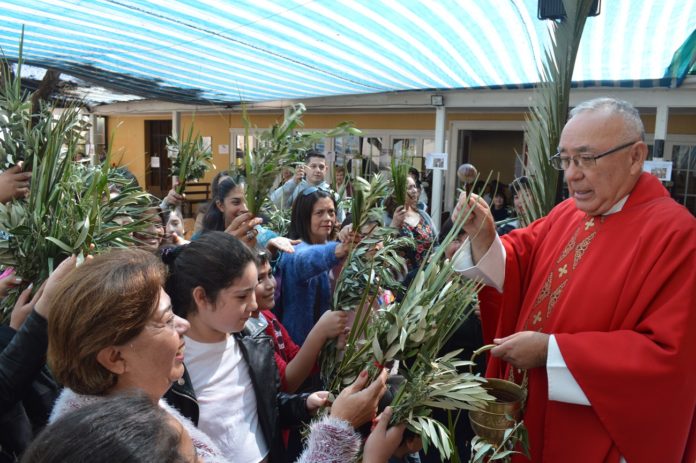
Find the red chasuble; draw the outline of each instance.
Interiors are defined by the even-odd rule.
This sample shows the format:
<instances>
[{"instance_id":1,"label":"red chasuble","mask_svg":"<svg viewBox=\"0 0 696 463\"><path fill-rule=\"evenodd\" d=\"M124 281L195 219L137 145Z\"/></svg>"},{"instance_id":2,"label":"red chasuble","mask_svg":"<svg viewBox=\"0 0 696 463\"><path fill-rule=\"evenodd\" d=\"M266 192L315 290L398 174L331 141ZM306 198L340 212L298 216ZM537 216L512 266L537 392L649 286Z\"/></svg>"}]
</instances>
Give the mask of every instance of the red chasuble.
<instances>
[{"instance_id":1,"label":"red chasuble","mask_svg":"<svg viewBox=\"0 0 696 463\"><path fill-rule=\"evenodd\" d=\"M559 205L546 217L502 237L507 254L503 295L488 287L481 292L484 337L501 337L523 330L535 330L555 335L566 364L592 405L586 406L548 400L546 368L529 370L529 394L524 418L529 431L532 461L573 463L618 462L621 455L630 463L680 462L695 463L696 452L696 219L684 208L675 203L655 177L643 173L621 212L606 216L590 217L576 209L572 198ZM520 379L519 373L497 359L491 358L487 376Z\"/></svg>"}]
</instances>

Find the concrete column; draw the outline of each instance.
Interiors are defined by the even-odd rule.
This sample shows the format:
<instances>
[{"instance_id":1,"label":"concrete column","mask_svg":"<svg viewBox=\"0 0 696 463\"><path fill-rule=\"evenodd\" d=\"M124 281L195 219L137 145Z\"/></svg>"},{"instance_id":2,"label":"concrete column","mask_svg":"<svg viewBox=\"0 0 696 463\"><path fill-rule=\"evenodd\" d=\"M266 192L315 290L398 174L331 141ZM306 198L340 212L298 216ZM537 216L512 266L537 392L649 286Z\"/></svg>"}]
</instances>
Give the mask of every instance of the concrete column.
<instances>
[{"instance_id":1,"label":"concrete column","mask_svg":"<svg viewBox=\"0 0 696 463\"><path fill-rule=\"evenodd\" d=\"M177 140L179 139L179 135L181 131L181 112L177 111L172 111L172 138L176 139Z\"/></svg>"},{"instance_id":2,"label":"concrete column","mask_svg":"<svg viewBox=\"0 0 696 463\"><path fill-rule=\"evenodd\" d=\"M654 134L653 154L653 158L664 158L664 146L666 138L669 113L669 107L666 105L660 105L655 109L657 109Z\"/></svg>"},{"instance_id":3,"label":"concrete column","mask_svg":"<svg viewBox=\"0 0 696 463\"><path fill-rule=\"evenodd\" d=\"M440 221L442 210L443 186L443 171L438 169L433 169L433 178L432 193L430 213L434 223L438 230L442 227ZM446 127L445 128L446 115L445 106L436 106L435 123L435 151L442 154L445 150L445 139Z\"/></svg>"},{"instance_id":4,"label":"concrete column","mask_svg":"<svg viewBox=\"0 0 696 463\"><path fill-rule=\"evenodd\" d=\"M181 112L177 111L172 111L172 138L178 141L180 136L181 128ZM172 177L172 188L175 188L179 183L179 179L174 174ZM169 156L169 152L167 152L166 155Z\"/></svg>"},{"instance_id":5,"label":"concrete column","mask_svg":"<svg viewBox=\"0 0 696 463\"><path fill-rule=\"evenodd\" d=\"M98 142L97 131L97 116L94 114L89 114L89 121L90 125L89 134L89 153L88 153L90 165L94 166L97 162L96 157L96 151Z\"/></svg>"}]
</instances>

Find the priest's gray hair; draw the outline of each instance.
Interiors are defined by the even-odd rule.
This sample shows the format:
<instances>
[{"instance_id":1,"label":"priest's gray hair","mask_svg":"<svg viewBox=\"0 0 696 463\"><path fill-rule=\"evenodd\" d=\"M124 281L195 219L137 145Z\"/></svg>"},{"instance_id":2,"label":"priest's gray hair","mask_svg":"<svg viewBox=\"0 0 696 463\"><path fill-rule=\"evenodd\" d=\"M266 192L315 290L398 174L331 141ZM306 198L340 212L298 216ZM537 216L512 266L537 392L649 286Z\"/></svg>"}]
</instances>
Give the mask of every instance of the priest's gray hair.
<instances>
[{"instance_id":1,"label":"priest's gray hair","mask_svg":"<svg viewBox=\"0 0 696 463\"><path fill-rule=\"evenodd\" d=\"M569 120L580 113L596 111L606 110L618 115L624 119L627 133L627 135L633 136L638 135L642 141L645 141L645 131L643 123L637 110L632 104L624 100L608 97L601 97L590 100L581 103L572 109L569 114Z\"/></svg>"}]
</instances>

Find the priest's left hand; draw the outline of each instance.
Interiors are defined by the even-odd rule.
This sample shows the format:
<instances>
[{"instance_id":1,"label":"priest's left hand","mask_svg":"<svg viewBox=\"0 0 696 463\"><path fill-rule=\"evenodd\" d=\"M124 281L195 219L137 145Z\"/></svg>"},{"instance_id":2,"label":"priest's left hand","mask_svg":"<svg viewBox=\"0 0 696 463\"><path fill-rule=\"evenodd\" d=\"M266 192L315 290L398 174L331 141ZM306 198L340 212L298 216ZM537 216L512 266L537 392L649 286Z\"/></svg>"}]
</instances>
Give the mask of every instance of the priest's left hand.
<instances>
[{"instance_id":1,"label":"priest's left hand","mask_svg":"<svg viewBox=\"0 0 696 463\"><path fill-rule=\"evenodd\" d=\"M528 369L545 366L547 357L549 335L545 333L530 331L521 331L513 334L504 338L497 338L492 341L497 345L491 351L492 355L499 358L517 368L522 369Z\"/></svg>"}]
</instances>

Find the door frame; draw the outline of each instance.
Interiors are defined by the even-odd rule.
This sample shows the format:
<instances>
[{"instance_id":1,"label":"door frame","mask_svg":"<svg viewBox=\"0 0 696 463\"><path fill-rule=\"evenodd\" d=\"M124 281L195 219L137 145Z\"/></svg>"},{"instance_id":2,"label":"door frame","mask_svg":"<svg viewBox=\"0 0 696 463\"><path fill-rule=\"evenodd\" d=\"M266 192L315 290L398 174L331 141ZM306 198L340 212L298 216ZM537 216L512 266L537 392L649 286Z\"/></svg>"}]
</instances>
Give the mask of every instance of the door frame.
<instances>
[{"instance_id":1,"label":"door frame","mask_svg":"<svg viewBox=\"0 0 696 463\"><path fill-rule=\"evenodd\" d=\"M457 178L456 173L458 168L456 156L455 155L458 151L458 133L460 130L471 131L518 131L523 132L524 140L524 146L526 146L527 134L525 121L503 121L481 120L463 121L465 120L455 120L449 122L448 129L449 148L448 163L444 184L445 192L445 202L443 211L453 209L457 198L456 193Z\"/></svg>"}]
</instances>

